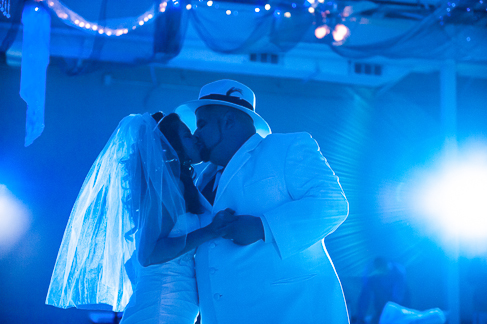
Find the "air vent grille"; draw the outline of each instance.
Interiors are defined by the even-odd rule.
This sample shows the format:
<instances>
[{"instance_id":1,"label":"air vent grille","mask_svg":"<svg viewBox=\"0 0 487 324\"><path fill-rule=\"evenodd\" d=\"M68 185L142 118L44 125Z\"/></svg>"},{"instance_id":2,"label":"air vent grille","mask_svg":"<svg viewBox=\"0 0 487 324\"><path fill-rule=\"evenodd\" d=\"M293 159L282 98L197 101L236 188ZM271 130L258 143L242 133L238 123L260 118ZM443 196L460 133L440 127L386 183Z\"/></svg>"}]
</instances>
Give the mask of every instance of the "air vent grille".
<instances>
[{"instance_id":1,"label":"air vent grille","mask_svg":"<svg viewBox=\"0 0 487 324\"><path fill-rule=\"evenodd\" d=\"M272 64L278 64L279 62L279 55L275 54L265 53L251 53L250 56L250 61L253 62L265 63Z\"/></svg>"}]
</instances>

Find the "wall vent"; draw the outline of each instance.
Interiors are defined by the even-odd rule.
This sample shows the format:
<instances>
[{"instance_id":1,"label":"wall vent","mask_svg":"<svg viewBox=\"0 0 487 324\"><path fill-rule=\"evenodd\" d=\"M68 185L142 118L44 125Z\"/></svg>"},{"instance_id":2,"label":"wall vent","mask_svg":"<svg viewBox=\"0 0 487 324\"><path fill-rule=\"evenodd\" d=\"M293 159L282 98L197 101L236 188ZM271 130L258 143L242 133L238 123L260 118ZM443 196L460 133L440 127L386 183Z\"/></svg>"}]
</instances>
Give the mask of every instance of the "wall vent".
<instances>
[{"instance_id":1,"label":"wall vent","mask_svg":"<svg viewBox=\"0 0 487 324\"><path fill-rule=\"evenodd\" d=\"M279 62L279 55L275 54L265 53L251 53L250 56L250 61L255 62L265 63L272 64L278 64Z\"/></svg>"},{"instance_id":2,"label":"wall vent","mask_svg":"<svg viewBox=\"0 0 487 324\"><path fill-rule=\"evenodd\" d=\"M383 72L383 66L378 64L354 62L353 67L353 72L356 74L373 75L377 76L381 76Z\"/></svg>"}]
</instances>

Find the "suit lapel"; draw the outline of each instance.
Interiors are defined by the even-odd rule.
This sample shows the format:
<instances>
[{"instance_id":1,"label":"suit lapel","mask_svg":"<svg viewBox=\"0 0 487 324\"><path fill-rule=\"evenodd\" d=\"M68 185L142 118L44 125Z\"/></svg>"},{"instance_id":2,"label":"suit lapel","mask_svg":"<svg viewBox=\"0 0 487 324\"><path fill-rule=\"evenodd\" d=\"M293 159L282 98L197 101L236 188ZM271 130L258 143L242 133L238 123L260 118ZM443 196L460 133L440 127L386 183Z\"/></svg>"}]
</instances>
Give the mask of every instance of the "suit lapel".
<instances>
[{"instance_id":1,"label":"suit lapel","mask_svg":"<svg viewBox=\"0 0 487 324\"><path fill-rule=\"evenodd\" d=\"M245 164L251 156L251 152L258 146L263 139L259 134L255 134L248 140L242 146L234 155L227 165L220 179L217 190L215 200L213 206L215 206L218 200L221 196L234 176Z\"/></svg>"}]
</instances>

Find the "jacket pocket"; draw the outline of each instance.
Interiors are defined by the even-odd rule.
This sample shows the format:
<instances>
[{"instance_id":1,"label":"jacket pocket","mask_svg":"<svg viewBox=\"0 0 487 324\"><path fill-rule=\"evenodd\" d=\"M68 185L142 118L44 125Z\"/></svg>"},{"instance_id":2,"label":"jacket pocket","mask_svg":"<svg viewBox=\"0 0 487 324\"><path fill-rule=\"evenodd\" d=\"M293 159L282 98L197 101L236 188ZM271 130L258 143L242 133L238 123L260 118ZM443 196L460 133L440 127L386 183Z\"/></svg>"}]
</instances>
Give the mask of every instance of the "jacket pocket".
<instances>
[{"instance_id":1,"label":"jacket pocket","mask_svg":"<svg viewBox=\"0 0 487 324\"><path fill-rule=\"evenodd\" d=\"M302 282L310 280L317 276L317 274L315 273L313 274L308 274L301 276L292 277L279 279L272 282L271 285L276 285L293 284Z\"/></svg>"}]
</instances>

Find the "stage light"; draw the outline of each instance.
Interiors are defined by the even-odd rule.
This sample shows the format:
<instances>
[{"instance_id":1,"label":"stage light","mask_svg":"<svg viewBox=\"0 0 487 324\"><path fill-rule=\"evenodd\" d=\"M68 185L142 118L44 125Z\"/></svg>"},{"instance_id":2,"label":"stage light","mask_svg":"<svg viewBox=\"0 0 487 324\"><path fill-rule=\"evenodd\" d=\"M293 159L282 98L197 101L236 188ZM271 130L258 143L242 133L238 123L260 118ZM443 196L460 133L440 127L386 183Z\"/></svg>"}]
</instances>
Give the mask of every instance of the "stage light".
<instances>
[{"instance_id":1,"label":"stage light","mask_svg":"<svg viewBox=\"0 0 487 324\"><path fill-rule=\"evenodd\" d=\"M13 247L22 237L27 231L30 225L31 219L31 215L27 207L10 192L5 185L0 185L0 257L9 252Z\"/></svg>"},{"instance_id":2,"label":"stage light","mask_svg":"<svg viewBox=\"0 0 487 324\"><path fill-rule=\"evenodd\" d=\"M444 158L440 166L433 166L433 170L429 172L425 171L417 181L419 184L414 193L413 207L420 216L425 218L422 223L427 224L430 231L436 232L443 242L451 245L456 242L470 253L480 253L479 246L483 252L487 251L487 144L481 148L457 153L462 158Z\"/></svg>"},{"instance_id":3,"label":"stage light","mask_svg":"<svg viewBox=\"0 0 487 324\"><path fill-rule=\"evenodd\" d=\"M270 4L266 4L265 6L265 10L270 10L271 7Z\"/></svg>"}]
</instances>

